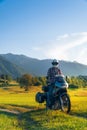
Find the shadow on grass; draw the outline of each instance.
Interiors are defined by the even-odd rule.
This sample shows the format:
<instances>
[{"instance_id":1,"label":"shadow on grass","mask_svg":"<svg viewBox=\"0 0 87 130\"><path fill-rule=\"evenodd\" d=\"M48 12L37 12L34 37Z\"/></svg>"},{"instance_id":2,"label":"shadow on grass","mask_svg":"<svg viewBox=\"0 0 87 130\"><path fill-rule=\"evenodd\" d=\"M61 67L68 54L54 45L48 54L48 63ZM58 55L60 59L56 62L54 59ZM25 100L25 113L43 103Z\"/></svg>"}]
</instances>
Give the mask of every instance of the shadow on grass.
<instances>
[{"instance_id":1,"label":"shadow on grass","mask_svg":"<svg viewBox=\"0 0 87 130\"><path fill-rule=\"evenodd\" d=\"M7 111L8 112L4 111L6 112L2 111L0 111L0 115L3 115L4 117L4 115L8 117L9 119L11 118L15 119L14 118L17 120L17 124L15 124L14 124L16 128L16 125L18 126L17 127L23 130L46 130L44 129L49 130L47 128L42 125L42 122L41 117L43 112L44 114L44 110L31 110L33 111L29 111L24 113L17 114L11 113ZM39 119L36 118L40 117L39 118Z\"/></svg>"},{"instance_id":2,"label":"shadow on grass","mask_svg":"<svg viewBox=\"0 0 87 130\"><path fill-rule=\"evenodd\" d=\"M6 109L12 111L16 111L20 113L23 113L28 111L37 110L41 107L37 106L34 106L24 105L10 104L0 104L0 108L2 109Z\"/></svg>"},{"instance_id":3,"label":"shadow on grass","mask_svg":"<svg viewBox=\"0 0 87 130\"><path fill-rule=\"evenodd\" d=\"M46 119L50 118L48 117L47 117L46 113L46 109L36 109L35 107L22 105L9 104L9 105L17 107L22 107L30 109L29 111L18 114L19 115L7 112L0 112L0 114L4 114L8 116L8 118L12 116L12 117L16 117L17 118L18 126L23 130L49 130L49 128L47 126L49 122L46 122ZM73 117L76 116L74 117L78 117L82 118L87 119L87 112L85 111L81 112L83 111L71 111L69 115ZM53 120L52 117L52 116L51 115L51 120ZM57 119L57 116L55 115L53 117L56 116ZM59 116L58 117L59 119Z\"/></svg>"},{"instance_id":4,"label":"shadow on grass","mask_svg":"<svg viewBox=\"0 0 87 130\"><path fill-rule=\"evenodd\" d=\"M23 114L19 115L18 120L19 126L24 130L46 130L44 129L48 130L48 128L44 126L43 125L44 119L42 119L42 117L44 113L44 109L42 110L33 110L28 112L22 113Z\"/></svg>"},{"instance_id":5,"label":"shadow on grass","mask_svg":"<svg viewBox=\"0 0 87 130\"><path fill-rule=\"evenodd\" d=\"M25 108L33 110L37 108L36 106L23 105L11 104L7 104L14 107L16 107Z\"/></svg>"},{"instance_id":6,"label":"shadow on grass","mask_svg":"<svg viewBox=\"0 0 87 130\"><path fill-rule=\"evenodd\" d=\"M8 104L12 106L19 107L26 108L33 112L42 110L44 108L40 108L35 106L21 105L17 105L13 104L15 105L10 104ZM71 110L69 114L73 116L75 116L85 118L87 119L87 111L82 111L84 112L77 110L79 111L73 111Z\"/></svg>"},{"instance_id":7,"label":"shadow on grass","mask_svg":"<svg viewBox=\"0 0 87 130\"><path fill-rule=\"evenodd\" d=\"M82 112L78 111L79 112L75 111L77 112L73 111L75 112L70 112L70 115L83 118L87 119L87 111L83 112L85 111Z\"/></svg>"}]
</instances>

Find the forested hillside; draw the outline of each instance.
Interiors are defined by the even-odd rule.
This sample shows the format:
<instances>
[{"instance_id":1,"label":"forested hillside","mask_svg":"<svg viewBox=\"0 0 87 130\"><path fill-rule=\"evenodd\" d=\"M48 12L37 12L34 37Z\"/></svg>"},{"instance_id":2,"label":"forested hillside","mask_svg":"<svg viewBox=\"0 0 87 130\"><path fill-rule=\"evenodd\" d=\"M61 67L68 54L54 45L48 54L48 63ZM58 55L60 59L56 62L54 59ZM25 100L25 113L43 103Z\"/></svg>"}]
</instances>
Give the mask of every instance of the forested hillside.
<instances>
[{"instance_id":1,"label":"forested hillside","mask_svg":"<svg viewBox=\"0 0 87 130\"><path fill-rule=\"evenodd\" d=\"M0 75L5 74L12 76L14 78L21 76L24 72L24 70L20 67L13 63L9 61L5 58L1 56L0 57Z\"/></svg>"}]
</instances>

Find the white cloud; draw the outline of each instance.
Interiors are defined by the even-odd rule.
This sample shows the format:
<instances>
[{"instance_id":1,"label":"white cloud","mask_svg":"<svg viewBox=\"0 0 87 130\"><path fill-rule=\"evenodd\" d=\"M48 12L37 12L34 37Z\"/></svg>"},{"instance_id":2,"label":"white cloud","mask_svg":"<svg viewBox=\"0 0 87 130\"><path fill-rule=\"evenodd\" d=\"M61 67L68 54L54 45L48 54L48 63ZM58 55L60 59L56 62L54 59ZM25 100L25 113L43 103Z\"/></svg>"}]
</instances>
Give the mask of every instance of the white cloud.
<instances>
[{"instance_id":1,"label":"white cloud","mask_svg":"<svg viewBox=\"0 0 87 130\"><path fill-rule=\"evenodd\" d=\"M76 60L82 63L87 65L87 48L83 47L85 48L82 48L79 54L76 58L78 58Z\"/></svg>"},{"instance_id":2,"label":"white cloud","mask_svg":"<svg viewBox=\"0 0 87 130\"><path fill-rule=\"evenodd\" d=\"M41 48L39 47L33 47L32 50L37 51L41 50Z\"/></svg>"},{"instance_id":3,"label":"white cloud","mask_svg":"<svg viewBox=\"0 0 87 130\"><path fill-rule=\"evenodd\" d=\"M64 39L69 37L69 35L67 34L63 34L65 35L58 36L57 39L58 40Z\"/></svg>"},{"instance_id":4,"label":"white cloud","mask_svg":"<svg viewBox=\"0 0 87 130\"><path fill-rule=\"evenodd\" d=\"M81 62L87 64L86 58L87 56L87 32L83 32L79 33L65 34L61 36L58 36L58 38L56 40L48 42L48 43L40 45L36 48L40 48L39 49L35 49L36 52L41 59L48 58L55 58L60 59L73 61L76 60L79 62ZM42 55L39 55L40 54Z\"/></svg>"},{"instance_id":5,"label":"white cloud","mask_svg":"<svg viewBox=\"0 0 87 130\"><path fill-rule=\"evenodd\" d=\"M81 36L81 34L79 35L70 35L72 36L67 38L67 44L66 42L65 46L61 46L61 48L64 52L65 51L74 47L76 47L82 45L86 42L87 42L87 33L86 35L84 34L83 36L83 32Z\"/></svg>"}]
</instances>

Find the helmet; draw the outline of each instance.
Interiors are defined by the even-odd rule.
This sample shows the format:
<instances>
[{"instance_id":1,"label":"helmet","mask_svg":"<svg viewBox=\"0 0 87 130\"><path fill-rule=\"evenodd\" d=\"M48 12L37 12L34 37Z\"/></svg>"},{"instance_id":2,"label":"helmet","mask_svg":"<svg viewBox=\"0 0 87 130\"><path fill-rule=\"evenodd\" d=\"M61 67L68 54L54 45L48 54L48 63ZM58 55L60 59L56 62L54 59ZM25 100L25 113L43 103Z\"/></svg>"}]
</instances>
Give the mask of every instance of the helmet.
<instances>
[{"instance_id":1,"label":"helmet","mask_svg":"<svg viewBox=\"0 0 87 130\"><path fill-rule=\"evenodd\" d=\"M52 65L58 65L59 63L55 58L52 62Z\"/></svg>"}]
</instances>

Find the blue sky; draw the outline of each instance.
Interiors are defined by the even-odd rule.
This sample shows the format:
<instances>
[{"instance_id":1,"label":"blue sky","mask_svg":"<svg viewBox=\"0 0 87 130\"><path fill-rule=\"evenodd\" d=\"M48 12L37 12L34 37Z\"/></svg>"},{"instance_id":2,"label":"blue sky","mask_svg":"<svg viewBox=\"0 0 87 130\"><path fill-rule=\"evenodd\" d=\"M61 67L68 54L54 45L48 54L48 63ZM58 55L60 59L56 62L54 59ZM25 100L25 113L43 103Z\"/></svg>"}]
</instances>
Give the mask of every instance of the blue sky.
<instances>
[{"instance_id":1,"label":"blue sky","mask_svg":"<svg viewBox=\"0 0 87 130\"><path fill-rule=\"evenodd\" d=\"M0 54L12 53L15 54L23 54L27 56L40 59L44 59L51 58L51 59L55 58L59 60L77 61L84 64L87 64L87 0L0 0Z\"/></svg>"}]
</instances>

